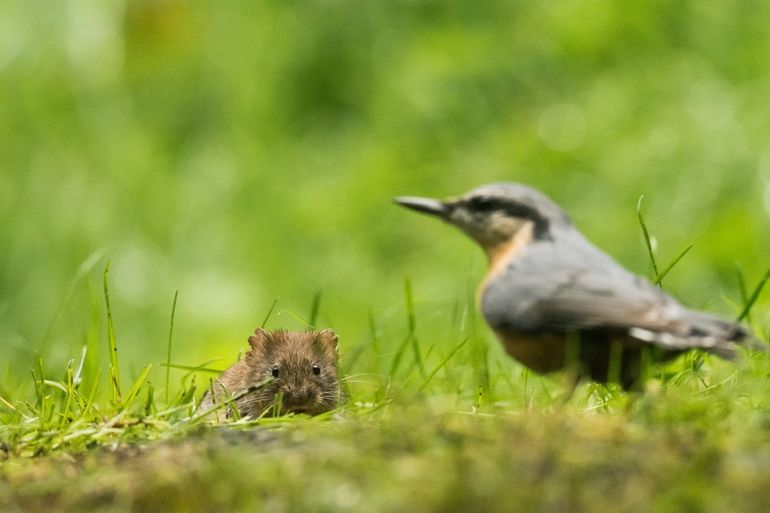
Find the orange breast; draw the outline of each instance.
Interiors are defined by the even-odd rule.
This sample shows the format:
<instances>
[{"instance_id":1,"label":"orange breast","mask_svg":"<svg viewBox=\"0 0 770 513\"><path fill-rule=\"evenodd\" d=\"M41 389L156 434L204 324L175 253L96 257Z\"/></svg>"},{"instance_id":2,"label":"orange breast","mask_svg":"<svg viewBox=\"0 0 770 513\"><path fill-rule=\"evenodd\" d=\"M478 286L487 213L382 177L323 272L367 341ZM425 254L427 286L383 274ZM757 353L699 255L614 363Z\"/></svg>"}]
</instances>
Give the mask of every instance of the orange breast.
<instances>
[{"instance_id":1,"label":"orange breast","mask_svg":"<svg viewBox=\"0 0 770 513\"><path fill-rule=\"evenodd\" d=\"M512 357L534 371L544 373L558 370L564 367L565 361L565 337L561 335L527 335L507 333L495 330L495 332L507 351ZM527 222L512 238L504 243L485 248L489 262L489 271L479 287L477 293L477 301L481 306L481 297L487 285L493 280L503 275L509 262L518 257L523 248L534 240L534 226L533 222Z\"/></svg>"},{"instance_id":2,"label":"orange breast","mask_svg":"<svg viewBox=\"0 0 770 513\"><path fill-rule=\"evenodd\" d=\"M508 354L518 361L534 371L545 373L558 370L565 366L566 343L564 335L530 335L508 334L495 330L496 334L503 344Z\"/></svg>"}]
</instances>

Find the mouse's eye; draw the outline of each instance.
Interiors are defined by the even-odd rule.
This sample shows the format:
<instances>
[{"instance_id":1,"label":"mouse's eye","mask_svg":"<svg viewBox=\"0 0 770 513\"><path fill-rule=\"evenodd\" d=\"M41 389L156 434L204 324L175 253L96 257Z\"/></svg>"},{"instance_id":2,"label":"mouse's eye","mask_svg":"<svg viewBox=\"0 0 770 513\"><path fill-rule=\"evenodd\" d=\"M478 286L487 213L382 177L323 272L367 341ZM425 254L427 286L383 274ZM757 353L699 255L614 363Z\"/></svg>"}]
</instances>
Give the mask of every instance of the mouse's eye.
<instances>
[{"instance_id":1,"label":"mouse's eye","mask_svg":"<svg viewBox=\"0 0 770 513\"><path fill-rule=\"evenodd\" d=\"M272 375L274 378L278 378L280 374L280 370L278 366L274 366L272 369Z\"/></svg>"},{"instance_id":2,"label":"mouse's eye","mask_svg":"<svg viewBox=\"0 0 770 513\"><path fill-rule=\"evenodd\" d=\"M319 365L313 365L312 369L313 373L313 374L317 376L321 374L321 369Z\"/></svg>"}]
</instances>

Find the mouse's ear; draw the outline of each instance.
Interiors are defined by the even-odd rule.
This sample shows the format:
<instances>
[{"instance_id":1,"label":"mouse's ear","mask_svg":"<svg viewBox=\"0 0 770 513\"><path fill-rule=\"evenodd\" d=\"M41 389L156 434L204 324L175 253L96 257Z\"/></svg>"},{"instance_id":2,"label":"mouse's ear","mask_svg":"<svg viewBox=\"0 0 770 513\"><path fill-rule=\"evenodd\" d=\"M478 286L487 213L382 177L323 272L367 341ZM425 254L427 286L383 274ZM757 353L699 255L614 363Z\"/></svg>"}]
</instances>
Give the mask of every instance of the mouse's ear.
<instances>
[{"instance_id":1,"label":"mouse's ear","mask_svg":"<svg viewBox=\"0 0 770 513\"><path fill-rule=\"evenodd\" d=\"M269 332L264 329L260 327L256 329L254 335L252 335L247 339L252 349L257 350L264 348L269 338Z\"/></svg>"},{"instance_id":2,"label":"mouse's ear","mask_svg":"<svg viewBox=\"0 0 770 513\"><path fill-rule=\"evenodd\" d=\"M338 338L334 331L330 329L326 329L321 331L317 335L317 339L322 345L325 349L331 353L336 355L338 351Z\"/></svg>"}]
</instances>

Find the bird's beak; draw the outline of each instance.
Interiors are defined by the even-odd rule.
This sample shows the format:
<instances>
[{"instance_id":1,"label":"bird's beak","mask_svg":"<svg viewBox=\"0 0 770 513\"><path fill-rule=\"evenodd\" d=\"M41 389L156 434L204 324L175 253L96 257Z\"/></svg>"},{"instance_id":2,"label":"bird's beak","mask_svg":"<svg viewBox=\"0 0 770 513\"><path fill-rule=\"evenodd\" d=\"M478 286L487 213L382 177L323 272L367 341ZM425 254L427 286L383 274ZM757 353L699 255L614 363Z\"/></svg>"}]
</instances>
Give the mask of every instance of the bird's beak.
<instances>
[{"instance_id":1,"label":"bird's beak","mask_svg":"<svg viewBox=\"0 0 770 513\"><path fill-rule=\"evenodd\" d=\"M450 205L435 199L416 197L401 196L393 199L395 203L405 207L419 212L438 217L446 220L451 212Z\"/></svg>"}]
</instances>

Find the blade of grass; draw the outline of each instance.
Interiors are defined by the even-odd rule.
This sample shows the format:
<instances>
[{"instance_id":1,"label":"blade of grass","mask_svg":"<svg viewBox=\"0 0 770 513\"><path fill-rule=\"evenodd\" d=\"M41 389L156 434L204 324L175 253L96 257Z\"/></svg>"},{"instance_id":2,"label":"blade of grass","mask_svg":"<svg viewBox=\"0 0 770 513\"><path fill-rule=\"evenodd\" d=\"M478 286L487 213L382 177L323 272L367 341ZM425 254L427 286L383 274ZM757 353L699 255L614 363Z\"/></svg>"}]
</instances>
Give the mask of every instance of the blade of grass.
<instances>
[{"instance_id":1,"label":"blade of grass","mask_svg":"<svg viewBox=\"0 0 770 513\"><path fill-rule=\"evenodd\" d=\"M465 331L469 334L471 341L470 352L473 365L475 382L482 388L482 393L485 398L491 387L491 375L489 365L489 345L486 339L479 332L479 319L477 310L474 305L475 301L475 291L473 283L469 279L465 293L465 298L462 317ZM462 324L458 329L463 330Z\"/></svg>"},{"instance_id":2,"label":"blade of grass","mask_svg":"<svg viewBox=\"0 0 770 513\"><path fill-rule=\"evenodd\" d=\"M394 377L400 366L401 361L406 348L410 341L410 340L407 336L401 343L396 350L393 360L390 367L388 375L391 377Z\"/></svg>"},{"instance_id":3,"label":"blade of grass","mask_svg":"<svg viewBox=\"0 0 770 513\"><path fill-rule=\"evenodd\" d=\"M216 361L220 360L220 358L216 358L203 363L203 364L196 366L190 366L168 363L160 365L167 366L171 368L190 371L199 372L203 372L214 373L218 374L222 372L222 369L214 369L206 367L207 365Z\"/></svg>"},{"instance_id":4,"label":"blade of grass","mask_svg":"<svg viewBox=\"0 0 770 513\"><path fill-rule=\"evenodd\" d=\"M529 371L526 367L522 369L523 387L523 391L522 395L523 401L523 406L525 410L529 410L530 405L529 388Z\"/></svg>"},{"instance_id":5,"label":"blade of grass","mask_svg":"<svg viewBox=\"0 0 770 513\"><path fill-rule=\"evenodd\" d=\"M33 368L32 372L33 380L35 384L36 400L36 406L40 412L40 417L41 423L47 404L47 399L44 384L43 360L41 356L38 360L38 368L40 375L39 379L36 374Z\"/></svg>"},{"instance_id":6,"label":"blade of grass","mask_svg":"<svg viewBox=\"0 0 770 513\"><path fill-rule=\"evenodd\" d=\"M656 285L662 285L662 280L679 262L694 246L694 243L691 243L662 270L655 280Z\"/></svg>"},{"instance_id":7,"label":"blade of grass","mask_svg":"<svg viewBox=\"0 0 770 513\"><path fill-rule=\"evenodd\" d=\"M114 405L119 405L121 401L121 397L117 349L115 337L109 290L109 273L112 262L108 260L105 269L103 276L103 281L104 295L106 304L107 316L108 340L110 359L110 376L112 388L113 399Z\"/></svg>"},{"instance_id":8,"label":"blade of grass","mask_svg":"<svg viewBox=\"0 0 770 513\"><path fill-rule=\"evenodd\" d=\"M102 374L102 369L98 369L95 377L84 409L81 417L86 417L90 415L91 411L94 406L94 402L95 398L99 385Z\"/></svg>"},{"instance_id":9,"label":"blade of grass","mask_svg":"<svg viewBox=\"0 0 770 513\"><path fill-rule=\"evenodd\" d=\"M177 402L177 404L181 405L186 404L192 404L195 394L197 388L196 381L196 375L193 373L189 386L183 386L180 396Z\"/></svg>"},{"instance_id":10,"label":"blade of grass","mask_svg":"<svg viewBox=\"0 0 770 513\"><path fill-rule=\"evenodd\" d=\"M743 270L737 261L735 264L735 274L738 279L738 291L741 296L741 302L745 305L749 298L749 293L746 287L746 275L743 274ZM751 322L751 315L747 315L745 319Z\"/></svg>"},{"instance_id":11,"label":"blade of grass","mask_svg":"<svg viewBox=\"0 0 770 513\"><path fill-rule=\"evenodd\" d=\"M60 415L60 427L63 427L66 423L71 421L71 410L78 394L75 386L74 385L74 374L75 372L73 368L74 360L70 360L67 365L66 372L66 385L65 398L66 396L65 404L63 411Z\"/></svg>"},{"instance_id":12,"label":"blade of grass","mask_svg":"<svg viewBox=\"0 0 770 513\"><path fill-rule=\"evenodd\" d=\"M275 308L278 301L277 297L273 302L264 319L260 326L262 328L264 328L272 314Z\"/></svg>"},{"instance_id":13,"label":"blade of grass","mask_svg":"<svg viewBox=\"0 0 770 513\"><path fill-rule=\"evenodd\" d=\"M737 321L739 322L748 316L753 306L759 297L761 292L768 280L770 280L770 269L769 267L765 274L753 291L748 300L744 308L739 316L738 315Z\"/></svg>"},{"instance_id":14,"label":"blade of grass","mask_svg":"<svg viewBox=\"0 0 770 513\"><path fill-rule=\"evenodd\" d=\"M741 301L744 305L747 304L749 298L747 288L745 276L743 272L742 268L739 263L736 262L736 271L738 282L739 291L741 299ZM751 317L750 313L746 315L746 319L751 325Z\"/></svg>"},{"instance_id":15,"label":"blade of grass","mask_svg":"<svg viewBox=\"0 0 770 513\"><path fill-rule=\"evenodd\" d=\"M154 392L154 388L152 383L148 382L148 391L143 410L144 412L144 416L147 417L157 412L155 405Z\"/></svg>"},{"instance_id":16,"label":"blade of grass","mask_svg":"<svg viewBox=\"0 0 770 513\"><path fill-rule=\"evenodd\" d=\"M469 338L466 338L452 350L445 359L440 362L427 377L418 391L422 392L425 388L440 370L450 361L469 340Z\"/></svg>"},{"instance_id":17,"label":"blade of grass","mask_svg":"<svg viewBox=\"0 0 770 513\"><path fill-rule=\"evenodd\" d=\"M81 351L81 357L77 368L74 373L73 378L73 385L76 390L82 382L83 371L88 351L87 345L84 345Z\"/></svg>"},{"instance_id":18,"label":"blade of grass","mask_svg":"<svg viewBox=\"0 0 770 513\"><path fill-rule=\"evenodd\" d=\"M313 329L313 326L309 324L306 320L292 310L283 309L279 311L276 315L277 318L285 314L288 315L309 329Z\"/></svg>"},{"instance_id":19,"label":"blade of grass","mask_svg":"<svg viewBox=\"0 0 770 513\"><path fill-rule=\"evenodd\" d=\"M314 294L309 317L309 323L312 327L316 327L317 320L319 312L322 295L322 290L318 289Z\"/></svg>"},{"instance_id":20,"label":"blade of grass","mask_svg":"<svg viewBox=\"0 0 770 513\"><path fill-rule=\"evenodd\" d=\"M139 394L148 374L152 367L152 364L148 364L143 370L134 382L125 398L123 405L123 409L128 409L133 401Z\"/></svg>"},{"instance_id":21,"label":"blade of grass","mask_svg":"<svg viewBox=\"0 0 770 513\"><path fill-rule=\"evenodd\" d=\"M654 275L654 280L658 283L659 274L657 264L655 258L651 240L649 234L647 227L642 214L641 207L644 195L641 195L638 200L637 209L638 218L651 262L653 267Z\"/></svg>"},{"instance_id":22,"label":"blade of grass","mask_svg":"<svg viewBox=\"0 0 770 513\"><path fill-rule=\"evenodd\" d=\"M61 390L64 393L65 397L68 393L67 387L63 384L62 383L57 381L44 379L42 382L45 385Z\"/></svg>"},{"instance_id":23,"label":"blade of grass","mask_svg":"<svg viewBox=\"0 0 770 513\"><path fill-rule=\"evenodd\" d=\"M83 374L84 386L91 387L97 375L101 378L101 373L103 369L103 354L104 348L102 328L103 320L103 311L101 294L97 287L89 280L86 284L88 292L89 307L88 312L89 321L85 336L85 345L87 348L87 356L85 363Z\"/></svg>"},{"instance_id":24,"label":"blade of grass","mask_svg":"<svg viewBox=\"0 0 770 513\"><path fill-rule=\"evenodd\" d=\"M174 295L172 306L167 347L166 369L165 378L165 403L168 404L169 398L170 372L171 367L170 365L171 361L172 343L176 309L179 292L178 289Z\"/></svg>"},{"instance_id":25,"label":"blade of grass","mask_svg":"<svg viewBox=\"0 0 770 513\"><path fill-rule=\"evenodd\" d=\"M372 310L370 309L368 313L368 326L371 339L372 357L372 362L378 373L381 373L381 364L380 357L381 353L380 342L380 338L376 319Z\"/></svg>"},{"instance_id":26,"label":"blade of grass","mask_svg":"<svg viewBox=\"0 0 770 513\"><path fill-rule=\"evenodd\" d=\"M1 396L0 397L0 403L9 409L19 414L21 414L17 408L12 404Z\"/></svg>"}]
</instances>

